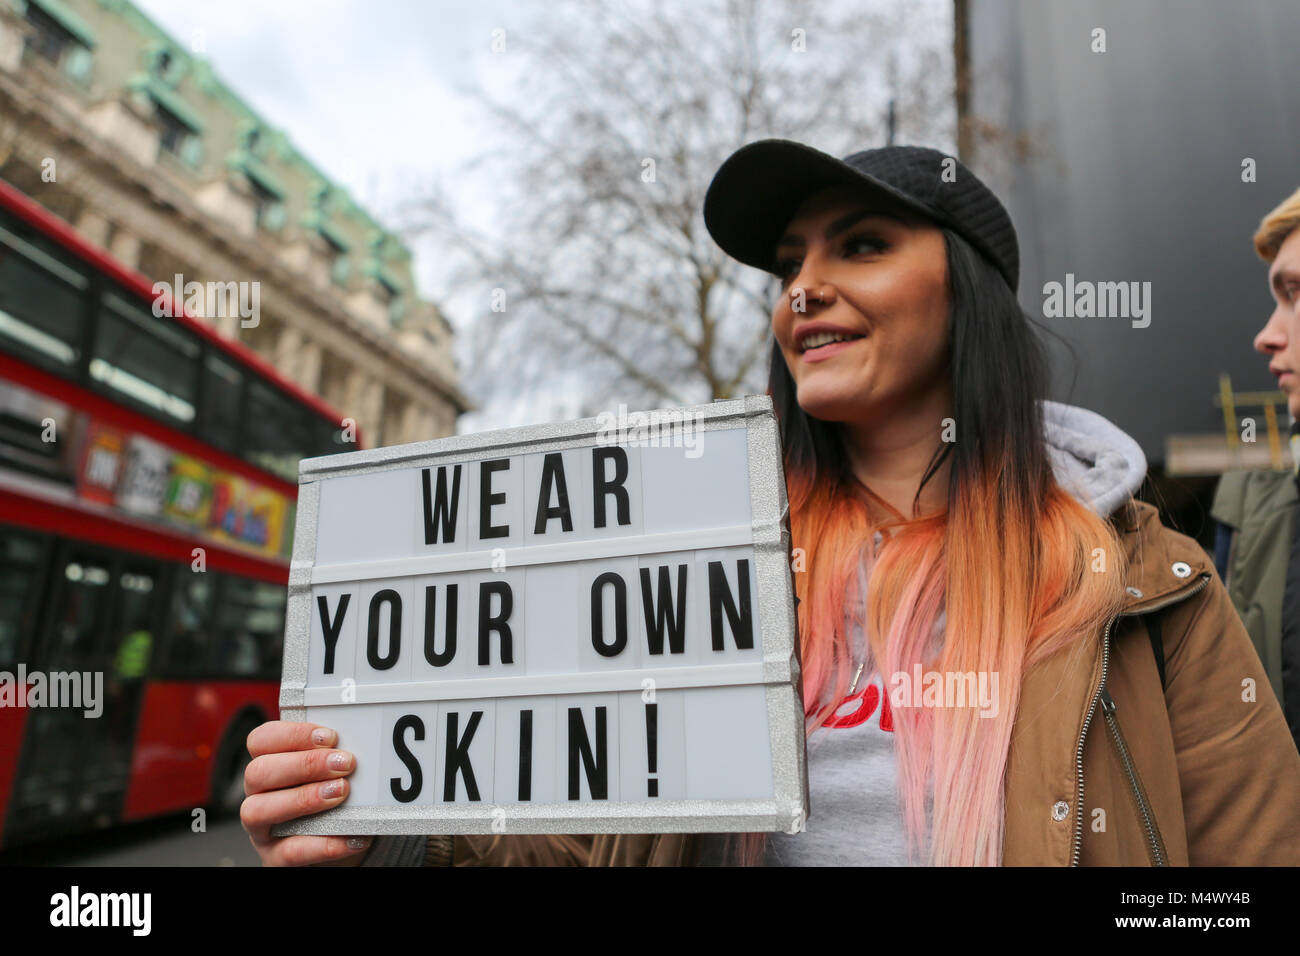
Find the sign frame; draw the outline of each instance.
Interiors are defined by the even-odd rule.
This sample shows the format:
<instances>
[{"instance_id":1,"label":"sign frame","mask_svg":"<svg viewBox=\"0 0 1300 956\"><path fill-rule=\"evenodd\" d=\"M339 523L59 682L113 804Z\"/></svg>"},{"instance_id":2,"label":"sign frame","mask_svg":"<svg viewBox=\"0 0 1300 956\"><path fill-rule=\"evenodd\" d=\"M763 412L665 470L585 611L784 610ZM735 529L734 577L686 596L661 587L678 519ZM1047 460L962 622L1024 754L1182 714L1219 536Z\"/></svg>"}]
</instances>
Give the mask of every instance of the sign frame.
<instances>
[{"instance_id":1,"label":"sign frame","mask_svg":"<svg viewBox=\"0 0 1300 956\"><path fill-rule=\"evenodd\" d=\"M539 804L445 804L437 802L388 806L340 806L275 826L272 834L374 835L606 833L801 832L809 812L805 724L787 502L778 425L769 395L748 395L741 398L659 410L659 415L689 421L697 432L745 429L749 469L750 523L757 589L755 601L761 644L761 662L727 666L752 668L753 680L720 682L717 686L764 686L773 777L773 797L743 800L697 799L590 800ZM306 721L312 602L321 482L328 479L544 452L621 444L635 448L637 440L609 440L609 414L599 417L490 431L306 459L300 463L298 499L286 613L283 667L279 704L283 721ZM681 667L606 672L636 675L626 689L639 689L642 675L668 675ZM356 703L367 704L364 685L358 685ZM711 686L706 680L659 686ZM486 568L492 551L480 551Z\"/></svg>"}]
</instances>

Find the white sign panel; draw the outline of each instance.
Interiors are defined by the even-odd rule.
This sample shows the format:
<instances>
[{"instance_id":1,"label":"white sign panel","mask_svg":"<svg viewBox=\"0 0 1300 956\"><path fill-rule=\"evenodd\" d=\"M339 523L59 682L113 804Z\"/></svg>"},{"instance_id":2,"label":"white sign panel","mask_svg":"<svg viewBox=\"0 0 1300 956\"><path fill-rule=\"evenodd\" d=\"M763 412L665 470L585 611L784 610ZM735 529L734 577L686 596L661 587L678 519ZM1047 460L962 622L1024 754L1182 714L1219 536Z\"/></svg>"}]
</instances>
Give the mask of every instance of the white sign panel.
<instances>
[{"instance_id":1,"label":"white sign panel","mask_svg":"<svg viewBox=\"0 0 1300 956\"><path fill-rule=\"evenodd\" d=\"M499 431L307 460L301 466L281 697L282 717L332 726L358 761L342 806L279 828L276 833L711 832L797 829L809 811L785 492L775 417L766 395L738 400Z\"/></svg>"}]
</instances>

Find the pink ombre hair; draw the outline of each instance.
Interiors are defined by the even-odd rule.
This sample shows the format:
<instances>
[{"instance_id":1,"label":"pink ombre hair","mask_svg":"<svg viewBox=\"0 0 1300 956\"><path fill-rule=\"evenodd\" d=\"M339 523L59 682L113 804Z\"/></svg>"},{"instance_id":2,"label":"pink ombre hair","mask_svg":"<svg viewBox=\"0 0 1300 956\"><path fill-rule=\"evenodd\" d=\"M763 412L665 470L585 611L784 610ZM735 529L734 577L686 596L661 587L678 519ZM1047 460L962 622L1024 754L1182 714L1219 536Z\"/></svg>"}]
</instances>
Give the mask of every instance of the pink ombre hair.
<instances>
[{"instance_id":1,"label":"pink ombre hair","mask_svg":"<svg viewBox=\"0 0 1300 956\"><path fill-rule=\"evenodd\" d=\"M770 392L781 424L793 546L802 550L806 570L795 574L807 732L811 736L843 702L854 668L849 641L856 623L865 632L871 660L889 689L891 674L926 671L998 674L996 716L981 716L977 707L895 707L893 713L899 787L910 854L922 847L934 865L999 865L1003 859L1004 777L1024 671L1047 656L1082 647L1123 604L1125 568L1116 532L1110 522L1067 493L1054 479L1045 443L1039 401L1045 391L1045 357L1009 287L960 237L944 229L948 254L954 415L966 438L938 453L926 478L950 452L954 457L945 509L907 519L858 482L846 465L839 426L811 418L799 408L781 350L773 343ZM733 844L743 865L761 863L767 836L747 834ZM870 545L877 530L884 535L878 557Z\"/></svg>"}]
</instances>

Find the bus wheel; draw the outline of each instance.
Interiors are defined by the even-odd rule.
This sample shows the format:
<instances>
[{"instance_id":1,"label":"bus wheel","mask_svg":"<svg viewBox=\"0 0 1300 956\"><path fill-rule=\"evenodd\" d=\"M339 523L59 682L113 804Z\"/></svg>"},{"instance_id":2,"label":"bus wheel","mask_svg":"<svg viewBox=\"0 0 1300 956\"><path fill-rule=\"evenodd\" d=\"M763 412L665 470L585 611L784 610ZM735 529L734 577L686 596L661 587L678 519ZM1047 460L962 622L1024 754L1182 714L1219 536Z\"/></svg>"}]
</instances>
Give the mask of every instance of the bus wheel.
<instances>
[{"instance_id":1,"label":"bus wheel","mask_svg":"<svg viewBox=\"0 0 1300 956\"><path fill-rule=\"evenodd\" d=\"M244 789L244 777L246 768L252 760L246 745L247 736L262 722L248 716L234 724L221 745L214 767L209 805L211 814L217 818L237 816L245 796Z\"/></svg>"}]
</instances>

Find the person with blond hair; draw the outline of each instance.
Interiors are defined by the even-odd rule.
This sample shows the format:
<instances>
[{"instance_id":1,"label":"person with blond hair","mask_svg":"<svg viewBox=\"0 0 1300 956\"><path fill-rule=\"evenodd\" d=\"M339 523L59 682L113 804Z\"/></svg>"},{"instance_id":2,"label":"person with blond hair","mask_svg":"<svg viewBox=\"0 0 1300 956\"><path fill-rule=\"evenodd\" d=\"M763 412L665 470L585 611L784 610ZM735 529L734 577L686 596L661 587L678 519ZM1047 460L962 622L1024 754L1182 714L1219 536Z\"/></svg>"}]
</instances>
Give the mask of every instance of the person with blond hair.
<instances>
[{"instance_id":1,"label":"person with blond hair","mask_svg":"<svg viewBox=\"0 0 1300 956\"><path fill-rule=\"evenodd\" d=\"M1283 471L1229 472L1220 478L1211 512L1217 522L1216 567L1265 667L1272 690L1281 703L1294 741L1300 751L1300 190L1296 191L1263 218L1253 240L1257 255L1269 265L1268 285L1274 308L1254 340L1254 348L1264 356L1284 395L1292 421L1290 429L1291 468Z\"/></svg>"},{"instance_id":2,"label":"person with blond hair","mask_svg":"<svg viewBox=\"0 0 1300 956\"><path fill-rule=\"evenodd\" d=\"M1204 549L1162 525L1154 508L1133 498L1147 467L1137 442L1099 414L1046 400L1047 362L1032 324L1018 304L1019 256L1015 230L1001 202L967 167L936 149L902 146L863 150L841 160L801 143L769 139L741 147L717 171L704 201L704 223L723 251L780 282L772 304L768 389L779 424L793 546L805 555L795 579L811 807L806 832L790 834L638 834L379 837L271 836L272 825L343 803L353 761L331 729L277 721L252 731L242 819L265 863L674 865L708 863L791 865L1300 865L1300 760L1262 665ZM988 677L995 705L939 707L894 699L894 677L917 669Z\"/></svg>"}]
</instances>

